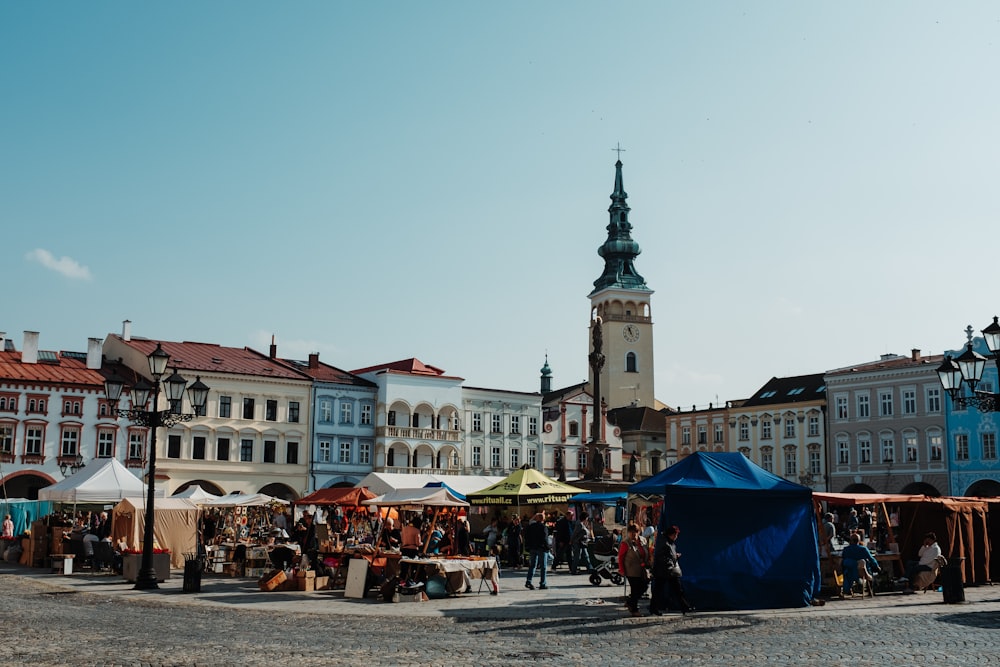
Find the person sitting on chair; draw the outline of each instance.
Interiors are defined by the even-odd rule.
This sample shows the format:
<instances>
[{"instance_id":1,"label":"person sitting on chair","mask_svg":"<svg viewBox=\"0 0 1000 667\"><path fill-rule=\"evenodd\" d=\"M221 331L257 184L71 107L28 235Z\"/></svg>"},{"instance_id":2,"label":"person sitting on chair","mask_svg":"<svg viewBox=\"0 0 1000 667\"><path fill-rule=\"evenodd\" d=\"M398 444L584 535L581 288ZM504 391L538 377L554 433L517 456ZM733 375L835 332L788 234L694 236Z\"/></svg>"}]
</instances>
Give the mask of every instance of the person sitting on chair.
<instances>
[{"instance_id":1,"label":"person sitting on chair","mask_svg":"<svg viewBox=\"0 0 1000 667\"><path fill-rule=\"evenodd\" d=\"M927 532L924 537L923 543L918 552L918 561L909 561L906 575L904 578L907 585L904 592L914 592L913 585L914 580L919 572L924 571L933 571L935 567L935 560L942 555L942 551L936 540L936 534L933 532Z\"/></svg>"},{"instance_id":2,"label":"person sitting on chair","mask_svg":"<svg viewBox=\"0 0 1000 667\"><path fill-rule=\"evenodd\" d=\"M879 572L880 568L878 562L868 549L860 544L861 538L857 533L850 534L850 544L842 550L843 586L839 596L842 600L848 591L853 595L852 586L860 577L859 562L866 565L865 571L874 574Z\"/></svg>"}]
</instances>

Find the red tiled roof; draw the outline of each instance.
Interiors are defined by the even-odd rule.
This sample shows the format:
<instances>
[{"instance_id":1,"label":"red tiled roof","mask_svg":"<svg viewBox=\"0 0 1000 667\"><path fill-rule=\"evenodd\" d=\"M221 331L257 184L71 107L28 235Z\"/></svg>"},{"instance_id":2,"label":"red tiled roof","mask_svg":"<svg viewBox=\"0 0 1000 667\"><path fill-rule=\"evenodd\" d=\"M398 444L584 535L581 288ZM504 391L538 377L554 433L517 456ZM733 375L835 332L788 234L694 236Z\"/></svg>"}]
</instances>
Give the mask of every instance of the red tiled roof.
<instances>
[{"instance_id":1,"label":"red tiled roof","mask_svg":"<svg viewBox=\"0 0 1000 667\"><path fill-rule=\"evenodd\" d=\"M159 343L171 359L167 367L193 371L238 374L298 380L309 380L307 376L282 363L248 347L240 348L226 347L210 343L160 341L134 337L129 341L121 341L146 355L151 354ZM111 334L115 338L122 340L119 335Z\"/></svg>"},{"instance_id":2,"label":"red tiled roof","mask_svg":"<svg viewBox=\"0 0 1000 667\"><path fill-rule=\"evenodd\" d=\"M357 375L369 372L376 372L378 371L399 373L413 375L445 377L445 370L426 364L415 358L411 358L403 360L376 365L356 370L350 371Z\"/></svg>"},{"instance_id":3,"label":"red tiled roof","mask_svg":"<svg viewBox=\"0 0 1000 667\"><path fill-rule=\"evenodd\" d=\"M58 363L42 362L31 364L22 363L22 353L15 351L0 351L0 382L34 382L56 384L86 385L103 387L104 377L98 370L87 369L85 360L72 356L66 356L63 352L57 355Z\"/></svg>"},{"instance_id":4,"label":"red tiled roof","mask_svg":"<svg viewBox=\"0 0 1000 667\"><path fill-rule=\"evenodd\" d=\"M294 367L295 369L317 381L344 384L375 387L374 383L354 375L346 371L321 362L314 368L310 368L308 362L299 360L283 359L284 362Z\"/></svg>"}]
</instances>

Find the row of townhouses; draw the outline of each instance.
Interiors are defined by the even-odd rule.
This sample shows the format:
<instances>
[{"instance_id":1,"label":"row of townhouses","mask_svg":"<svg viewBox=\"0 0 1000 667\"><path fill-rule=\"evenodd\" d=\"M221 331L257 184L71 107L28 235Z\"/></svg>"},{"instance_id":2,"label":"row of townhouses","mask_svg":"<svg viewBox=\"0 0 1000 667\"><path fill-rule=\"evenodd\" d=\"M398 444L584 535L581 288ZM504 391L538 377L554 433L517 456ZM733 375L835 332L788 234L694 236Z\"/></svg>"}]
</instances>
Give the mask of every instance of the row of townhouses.
<instances>
[{"instance_id":1,"label":"row of townhouses","mask_svg":"<svg viewBox=\"0 0 1000 667\"><path fill-rule=\"evenodd\" d=\"M86 353L42 351L37 333L25 332L21 350L0 333L0 482L5 496L35 498L37 490L98 459L117 458L141 477L148 461L151 432L120 417L104 396L104 381L113 376L131 383L148 376L147 358L158 346L170 356L170 368L211 388L203 414L157 433L157 483L173 493L195 483L215 493L260 491L292 500L318 488L355 484L371 472L502 475L525 464L562 479L596 478L624 482L652 475L693 452L740 452L765 469L816 490L998 496L1000 491L996 412L960 407L943 390L936 372L945 356L889 355L849 367L793 377L771 378L751 397L684 411L656 401L654 380L652 291L634 266L641 248L633 238L621 160L617 161L605 239L597 251L604 265L588 297L587 346L579 350L590 369L588 381L557 389L546 358L537 393L466 386L463 378L414 358L345 371L321 361L317 353L304 360L281 358L273 341L268 353L207 343L173 342L132 336L128 321L119 334L89 339ZM968 331L966 347L992 358L983 340ZM999 380L992 362L979 389L992 392Z\"/></svg>"}]
</instances>

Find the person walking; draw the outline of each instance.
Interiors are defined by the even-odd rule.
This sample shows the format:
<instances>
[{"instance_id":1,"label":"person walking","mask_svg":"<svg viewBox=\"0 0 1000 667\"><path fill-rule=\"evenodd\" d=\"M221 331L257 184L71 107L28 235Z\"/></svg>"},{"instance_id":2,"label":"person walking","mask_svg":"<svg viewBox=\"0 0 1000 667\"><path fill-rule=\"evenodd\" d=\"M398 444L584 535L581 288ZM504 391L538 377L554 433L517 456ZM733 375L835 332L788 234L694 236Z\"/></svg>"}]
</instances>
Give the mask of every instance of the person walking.
<instances>
[{"instance_id":1,"label":"person walking","mask_svg":"<svg viewBox=\"0 0 1000 667\"><path fill-rule=\"evenodd\" d=\"M563 515L559 517L555 524L555 557L553 569L557 569L561 563L565 562L573 574L574 570L570 548L570 543L574 525L572 509Z\"/></svg>"},{"instance_id":2,"label":"person walking","mask_svg":"<svg viewBox=\"0 0 1000 667\"><path fill-rule=\"evenodd\" d=\"M543 514L539 512L534 515L524 533L525 545L529 552L529 563L525 587L532 590L535 588L532 581L536 566L540 572L540 578L539 589L543 590L547 589L546 578L546 554L548 550L548 529L545 523Z\"/></svg>"},{"instance_id":3,"label":"person walking","mask_svg":"<svg viewBox=\"0 0 1000 667\"><path fill-rule=\"evenodd\" d=\"M665 574L665 584L668 595L667 602L669 606L678 608L684 613L692 612L696 610L686 599L681 581L682 574L679 562L680 554L676 549L676 542L681 531L678 526L674 525L666 529L660 544L656 548L657 556L663 557L662 570Z\"/></svg>"},{"instance_id":4,"label":"person walking","mask_svg":"<svg viewBox=\"0 0 1000 667\"><path fill-rule=\"evenodd\" d=\"M593 534L590 525L590 521L588 517L584 516L577 523L571 537L571 550L570 573L573 575L577 574L581 565L581 560L585 559L584 571L588 572L593 568L588 549L588 546L593 538Z\"/></svg>"},{"instance_id":5,"label":"person walking","mask_svg":"<svg viewBox=\"0 0 1000 667\"><path fill-rule=\"evenodd\" d=\"M648 556L648 551L643 541L639 536L638 525L630 524L627 529L627 534L620 546L618 553L618 570L628 579L629 587L629 593L626 599L626 606L633 617L641 617L638 607L639 599L644 595L648 587L648 576L647 572Z\"/></svg>"}]
</instances>

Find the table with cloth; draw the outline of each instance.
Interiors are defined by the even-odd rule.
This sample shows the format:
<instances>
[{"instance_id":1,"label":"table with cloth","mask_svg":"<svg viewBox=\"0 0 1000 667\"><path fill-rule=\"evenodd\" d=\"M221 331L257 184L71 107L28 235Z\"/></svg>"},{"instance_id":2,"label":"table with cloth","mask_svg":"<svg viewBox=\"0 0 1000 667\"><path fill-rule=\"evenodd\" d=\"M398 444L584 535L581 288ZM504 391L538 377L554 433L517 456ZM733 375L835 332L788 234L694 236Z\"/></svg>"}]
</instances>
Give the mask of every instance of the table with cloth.
<instances>
[{"instance_id":1,"label":"table with cloth","mask_svg":"<svg viewBox=\"0 0 1000 667\"><path fill-rule=\"evenodd\" d=\"M447 593L454 594L465 592L471 589L473 579L488 580L493 594L499 593L499 567L496 557L485 557L483 558L404 558L400 560L400 565L409 565L409 567L424 567L429 576L436 574L444 577L447 583Z\"/></svg>"}]
</instances>

